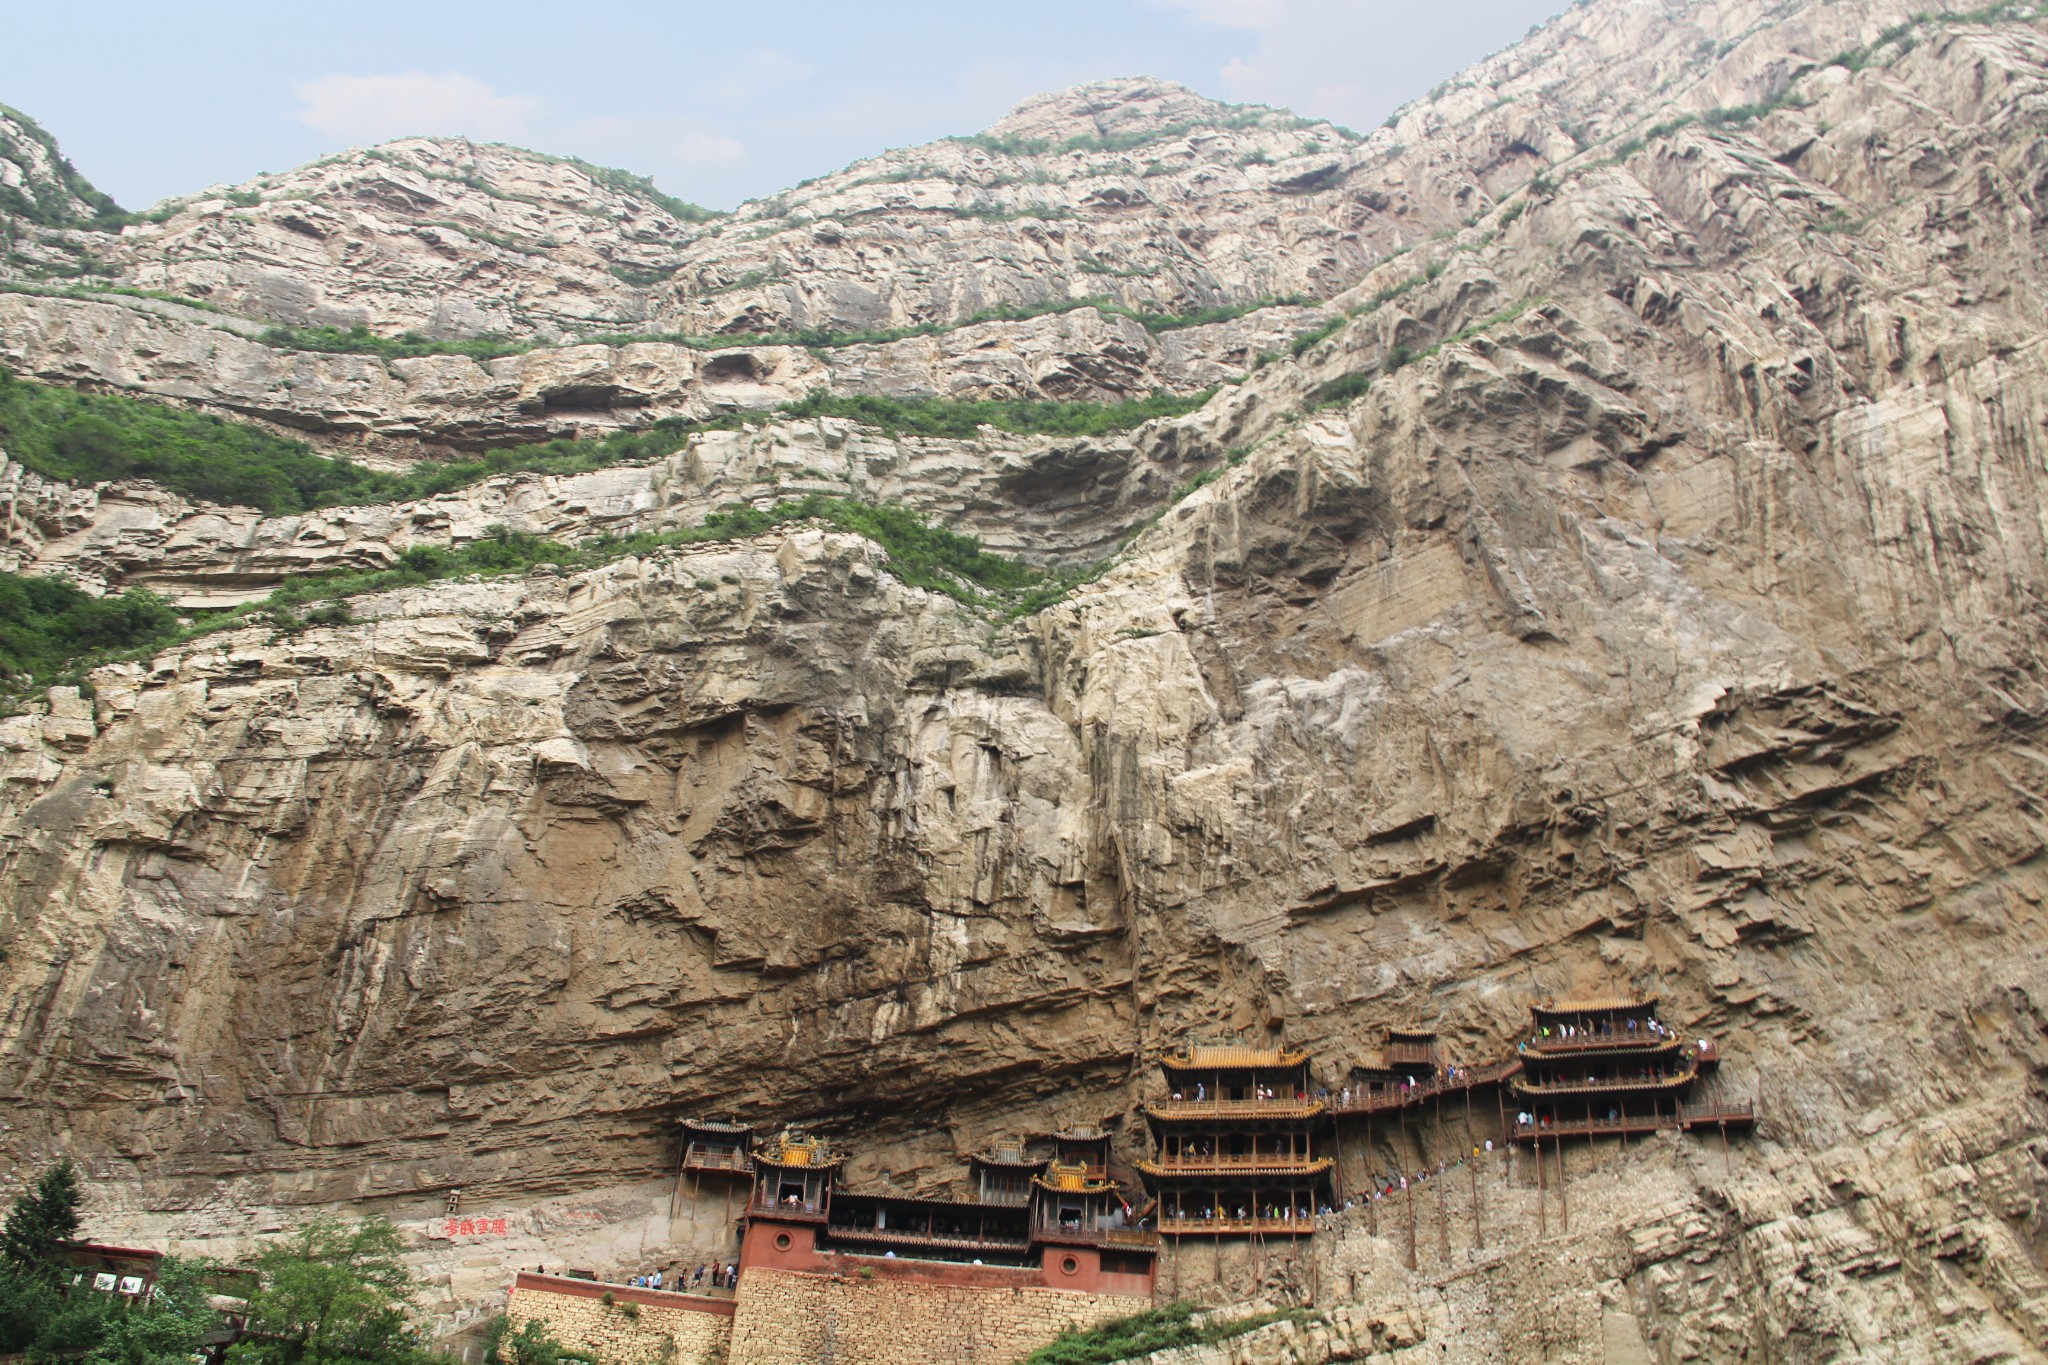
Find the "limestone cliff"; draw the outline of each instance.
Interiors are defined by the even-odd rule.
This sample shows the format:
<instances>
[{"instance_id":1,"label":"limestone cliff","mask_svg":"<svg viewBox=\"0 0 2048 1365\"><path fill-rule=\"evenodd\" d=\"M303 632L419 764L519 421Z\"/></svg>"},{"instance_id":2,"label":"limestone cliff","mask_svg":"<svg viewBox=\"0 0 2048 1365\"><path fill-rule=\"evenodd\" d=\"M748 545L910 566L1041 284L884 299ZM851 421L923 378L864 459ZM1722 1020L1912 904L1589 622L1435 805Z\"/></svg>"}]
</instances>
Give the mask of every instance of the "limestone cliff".
<instances>
[{"instance_id":1,"label":"limestone cliff","mask_svg":"<svg viewBox=\"0 0 2048 1365\"><path fill-rule=\"evenodd\" d=\"M2048 1348L2048 984L2041 639L2048 620L2048 21L2029 4L1915 18L1900 0L1593 0L1444 87L1365 140L1229 115L1139 82L1027 103L990 138L889 156L711 226L634 210L676 272L632 295L590 236L578 302L419 278L508 329L645 318L683 330L961 319L1100 260L1161 306L1311 293L1345 325L1293 358L1282 326L1200 412L1111 440L896 441L825 419L704 435L648 468L500 481L427 503L267 520L129 485L67 490L4 470L11 555L36 570L226 602L291 573L519 525L560 534L687 522L764 474L918 507L1034 558L1114 560L1066 603L1012 622L896 582L867 541L808 527L560 575L446 584L355 601L355 625L212 636L0 724L2 1143L12 1161L76 1151L97 1176L105 1231L231 1247L313 1205L371 1200L416 1230L452 1323L518 1262L583 1257L629 1268L718 1237L719 1203L672 1202L664 1118L706 1108L808 1122L859 1146L854 1180L930 1188L989 1136L1059 1119L1109 1122L1134 1155L1152 1059L1193 1032L1279 1033L1336 1066L1400 1022L1434 1021L1467 1059L1499 1052L1539 993L1626 987L1661 993L1668 1017L1721 1038L1730 1092L1762 1098L1760 1134L1730 1151L1672 1139L1574 1158L1569 1229L1538 1223L1526 1170L1440 1181L1417 1240L1396 1221L1347 1224L1271 1275L1332 1311L1211 1359L2038 1359ZM191 205L139 245L246 232L253 264L210 276L252 315L460 329L486 323L391 300L274 243L293 212L368 233L362 186L429 177L453 144L413 143L294 174L314 207ZM273 363L215 324L103 300L0 298L0 346L39 374L110 382L286 420L233 385ZM317 427L393 430L391 459L453 411L517 411L528 367L583 363L560 347L491 362L489 397L451 399L456 359L277 356L335 381ZM865 248L919 204L926 160L955 208L972 172L1006 215L1037 195L1074 218L935 217L895 266ZM848 353L738 347L756 394L856 382ZM962 392L970 334L1020 348L1058 315L888 343L925 349L929 392ZM514 1214L507 1242L450 1241L431 1217L451 1187ZM679 347L666 402L691 411L724 355ZM1169 139L1120 151L1116 115L1146 92ZM1006 240L1014 259L975 293L961 234ZM1183 224L1217 228L1198 270L1173 262ZM423 258L497 262L469 236ZM1020 156L1050 177L993 185Z\"/></svg>"}]
</instances>

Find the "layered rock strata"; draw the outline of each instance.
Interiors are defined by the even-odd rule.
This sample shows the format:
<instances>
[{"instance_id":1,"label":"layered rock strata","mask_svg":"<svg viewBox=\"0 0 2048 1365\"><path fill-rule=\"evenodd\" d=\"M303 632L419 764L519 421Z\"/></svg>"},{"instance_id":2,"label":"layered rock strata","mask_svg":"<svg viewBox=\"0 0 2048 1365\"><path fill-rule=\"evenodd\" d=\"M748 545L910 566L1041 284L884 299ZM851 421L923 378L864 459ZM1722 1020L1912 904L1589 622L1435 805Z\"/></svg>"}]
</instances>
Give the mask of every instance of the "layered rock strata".
<instances>
[{"instance_id":1,"label":"layered rock strata","mask_svg":"<svg viewBox=\"0 0 2048 1365\"><path fill-rule=\"evenodd\" d=\"M1329 1304L1360 1295L1471 1358L2033 1359L2042 1352L2048 980L2043 968L2042 602L2048 599L2048 354L2039 266L2048 179L2048 26L2011 17L1911 21L1903 4L1598 2L1564 16L1397 121L1405 152L1473 185L1469 228L1361 273L1346 328L1168 426L1221 476L1176 502L1134 436L1129 476L1159 514L1100 580L1037 617L1006 623L895 582L870 544L807 527L560 576L445 584L357 601L360 623L274 638L255 628L94 675L92 692L3 723L5 1149L18 1163L75 1150L95 1173L104 1225L134 1238L252 1236L300 1206L366 1199L419 1227L450 1186L519 1209L660 1180L671 1167L663 1117L708 1107L859 1138L853 1181L935 1189L993 1135L1058 1120L1109 1122L1135 1155L1149 1058L1196 1032L1282 1036L1340 1065L1394 1025L1431 1021L1465 1059L1496 1055L1538 994L1654 990L1672 1021L1722 1039L1728 1085L1765 1103L1758 1138L1727 1152L1674 1142L1574 1159L1569 1232L1530 1252L1535 1192L1489 1169L1487 1256L1453 1243L1433 1277L1374 1229L1332 1231L1290 1277ZM252 520L206 532L166 501L134 536L104 518L117 493L37 520L41 568L164 582L359 560L395 523L256 554ZM1034 520L961 501L1049 557L1100 543L1121 513ZM493 1253L420 1235L421 1254L473 1305ZM537 499L536 525L602 525L540 480L464 496ZM997 466L1013 456L994 441L945 456Z\"/></svg>"}]
</instances>

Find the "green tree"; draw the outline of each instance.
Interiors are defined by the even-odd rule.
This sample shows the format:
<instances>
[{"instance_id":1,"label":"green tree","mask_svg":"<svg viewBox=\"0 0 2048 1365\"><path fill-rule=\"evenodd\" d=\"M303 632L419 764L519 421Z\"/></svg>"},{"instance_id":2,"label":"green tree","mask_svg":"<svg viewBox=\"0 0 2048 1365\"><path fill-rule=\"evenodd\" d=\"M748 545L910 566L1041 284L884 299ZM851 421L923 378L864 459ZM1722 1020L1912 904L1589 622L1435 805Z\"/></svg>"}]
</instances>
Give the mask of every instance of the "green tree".
<instances>
[{"instance_id":1,"label":"green tree","mask_svg":"<svg viewBox=\"0 0 2048 1365\"><path fill-rule=\"evenodd\" d=\"M106 1316L101 1333L85 1359L85 1365L189 1365L207 1335L219 1326L219 1314L210 1307L209 1263L204 1262L167 1256L159 1267L154 1292L146 1305L137 1308L119 1304Z\"/></svg>"},{"instance_id":2,"label":"green tree","mask_svg":"<svg viewBox=\"0 0 2048 1365\"><path fill-rule=\"evenodd\" d=\"M491 1323L484 1337L486 1362L501 1362L505 1365L559 1365L564 1358L562 1346L538 1320L529 1320L513 1331L509 1318L500 1316Z\"/></svg>"},{"instance_id":3,"label":"green tree","mask_svg":"<svg viewBox=\"0 0 2048 1365\"><path fill-rule=\"evenodd\" d=\"M264 1283L250 1303L248 1337L234 1347L229 1358L236 1365L421 1365L435 1358L419 1346L408 1313L416 1293L415 1279L402 1260L400 1235L388 1221L374 1216L349 1225L325 1216L308 1221L294 1236L265 1250L256 1260Z\"/></svg>"},{"instance_id":4,"label":"green tree","mask_svg":"<svg viewBox=\"0 0 2048 1365\"><path fill-rule=\"evenodd\" d=\"M186 1365L219 1318L209 1306L205 1263L166 1258L161 1264L153 1294L145 1304L73 1283L59 1249L79 1236L82 1195L75 1166L65 1160L52 1167L15 1199L0 1230L0 1355L20 1353L33 1362L83 1359L87 1365Z\"/></svg>"},{"instance_id":5,"label":"green tree","mask_svg":"<svg viewBox=\"0 0 2048 1365\"><path fill-rule=\"evenodd\" d=\"M74 1164L65 1158L44 1172L33 1188L16 1198L0 1230L0 1255L14 1274L54 1281L60 1269L54 1255L62 1243L75 1239L80 1227L81 1193Z\"/></svg>"}]
</instances>

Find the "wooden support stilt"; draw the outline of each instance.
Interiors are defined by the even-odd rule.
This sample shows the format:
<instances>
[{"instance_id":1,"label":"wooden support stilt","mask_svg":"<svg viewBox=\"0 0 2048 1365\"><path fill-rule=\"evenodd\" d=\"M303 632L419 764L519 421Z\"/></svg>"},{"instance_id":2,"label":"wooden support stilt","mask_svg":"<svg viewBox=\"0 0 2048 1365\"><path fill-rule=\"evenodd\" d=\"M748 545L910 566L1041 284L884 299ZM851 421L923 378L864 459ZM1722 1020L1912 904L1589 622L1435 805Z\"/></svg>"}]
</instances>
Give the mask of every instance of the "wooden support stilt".
<instances>
[{"instance_id":1,"label":"wooden support stilt","mask_svg":"<svg viewBox=\"0 0 2048 1365\"><path fill-rule=\"evenodd\" d=\"M1342 1210L1344 1198L1344 1157L1341 1124L1341 1118L1333 1114L1332 1118L1335 1150L1334 1173L1334 1193L1335 1205L1338 1210Z\"/></svg>"},{"instance_id":2,"label":"wooden support stilt","mask_svg":"<svg viewBox=\"0 0 2048 1365\"><path fill-rule=\"evenodd\" d=\"M1440 1253L1441 1262L1447 1266L1450 1260L1451 1254L1446 1188L1448 1171L1439 1171L1432 1181L1437 1186Z\"/></svg>"},{"instance_id":3,"label":"wooden support stilt","mask_svg":"<svg viewBox=\"0 0 2048 1365\"><path fill-rule=\"evenodd\" d=\"M1559 1195L1561 1232L1569 1233L1569 1218L1567 1196L1567 1177L1564 1141L1560 1138L1557 1144L1559 1171L1558 1183Z\"/></svg>"},{"instance_id":4,"label":"wooden support stilt","mask_svg":"<svg viewBox=\"0 0 2048 1365\"><path fill-rule=\"evenodd\" d=\"M1539 1197L1539 1237L1547 1237L1547 1194L1545 1186L1545 1172L1539 1132L1534 1139L1537 1186Z\"/></svg>"},{"instance_id":5,"label":"wooden support stilt","mask_svg":"<svg viewBox=\"0 0 2048 1365\"><path fill-rule=\"evenodd\" d=\"M1513 1147L1505 1114L1505 1094L1506 1086L1504 1081L1496 1085L1497 1114L1504 1175L1512 1175Z\"/></svg>"},{"instance_id":6,"label":"wooden support stilt","mask_svg":"<svg viewBox=\"0 0 2048 1365\"><path fill-rule=\"evenodd\" d=\"M1483 1251L1485 1246L1484 1240L1479 1188L1477 1180L1477 1156L1473 1155L1467 1158L1469 1189L1472 1206L1472 1215L1476 1250Z\"/></svg>"},{"instance_id":7,"label":"wooden support stilt","mask_svg":"<svg viewBox=\"0 0 2048 1365\"><path fill-rule=\"evenodd\" d=\"M1732 1175L1732 1154L1729 1143L1725 1118L1719 1122L1720 1133L1724 1150L1724 1175Z\"/></svg>"},{"instance_id":8,"label":"wooden support stilt","mask_svg":"<svg viewBox=\"0 0 2048 1365\"><path fill-rule=\"evenodd\" d=\"M1366 1123L1366 1173L1370 1184L1369 1197L1367 1202L1368 1214L1368 1229L1370 1235L1377 1237L1377 1195L1379 1191L1379 1175L1369 1169L1372 1163L1372 1133L1370 1112L1368 1112Z\"/></svg>"},{"instance_id":9,"label":"wooden support stilt","mask_svg":"<svg viewBox=\"0 0 2048 1365\"><path fill-rule=\"evenodd\" d=\"M688 1147L687 1135L679 1148L678 1164L675 1181L672 1187L669 1217L671 1222L678 1216L683 1178L684 1178Z\"/></svg>"},{"instance_id":10,"label":"wooden support stilt","mask_svg":"<svg viewBox=\"0 0 2048 1365\"><path fill-rule=\"evenodd\" d=\"M1417 1224L1415 1206L1417 1192L1412 1185L1407 1189L1402 1191L1404 1203L1407 1207L1407 1251L1406 1264L1411 1271L1417 1268Z\"/></svg>"}]
</instances>

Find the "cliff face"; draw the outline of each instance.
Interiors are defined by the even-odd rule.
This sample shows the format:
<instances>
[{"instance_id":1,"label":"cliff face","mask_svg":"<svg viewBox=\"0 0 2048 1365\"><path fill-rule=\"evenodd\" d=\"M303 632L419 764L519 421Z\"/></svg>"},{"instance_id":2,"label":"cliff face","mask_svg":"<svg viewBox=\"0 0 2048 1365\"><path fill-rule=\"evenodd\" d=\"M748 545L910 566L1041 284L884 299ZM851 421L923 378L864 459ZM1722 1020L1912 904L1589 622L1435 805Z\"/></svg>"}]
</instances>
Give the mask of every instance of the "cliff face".
<instances>
[{"instance_id":1,"label":"cliff face","mask_svg":"<svg viewBox=\"0 0 2048 1365\"><path fill-rule=\"evenodd\" d=\"M1318 1293L1381 1305L1338 1324L1345 1350L1490 1358L2023 1359L2048 1349L2043 763L2048 437L2048 27L2026 7L1913 21L1900 3L1602 1L1569 13L1359 143L1274 124L1174 132L1172 148L1268 142L1273 162L1217 171L1220 215L1267 196L1260 237L1204 251L1205 285L1148 251L1213 228L1195 169L1113 213L1084 162L1160 151L1028 152L1078 219L971 223L1016 248L1001 288L944 295L953 318L1043 279L1054 230L1177 301L1307 290L1354 317L1326 340L1227 385L1201 412L1112 440L893 441L825 419L699 437L664 463L567 479L510 478L418 505L266 520L132 486L68 491L10 471L12 551L34 569L227 601L277 577L517 525L558 534L687 523L766 473L917 507L1036 558L1091 558L1138 531L1104 576L1040 615L1007 622L895 582L866 541L808 528L561 575L439 585L356 601L358 623L275 637L254 629L94 675L94 694L0 723L6 904L0 1048L10 1158L79 1152L128 1236L255 1234L307 1204L366 1199L423 1221L449 1186L526 1211L503 1253L422 1241L456 1311L513 1261L569 1245L630 1262L677 1110L804 1120L859 1144L853 1179L929 1188L990 1135L1058 1120L1110 1122L1133 1153L1151 1059L1191 1033L1280 1031L1336 1069L1390 1025L1430 1019L1470 1061L1502 1051L1533 995L1623 987L1661 994L1667 1017L1722 1039L1729 1094L1762 1098L1761 1133L1729 1154L1663 1142L1578 1160L1569 1229L1533 1251L1535 1192L1487 1171L1486 1234L1408 1268L1386 1228L1347 1228L1311 1257ZM683 326L913 319L911 277L860 246L920 190L850 171L713 229L675 224L670 259L746 274L735 224L760 221L790 274ZM158 331L207 356L238 353L216 326L119 304L9 298L0 335L38 371L165 391ZM1113 137L1138 84L1033 101L998 128L997 147ZM896 342L941 354L930 390L957 391L962 335L1025 339L1075 314ZM846 386L844 353L736 351ZM1014 154L956 143L882 159L954 167ZM184 396L249 412L221 376L195 361ZM191 205L179 233L225 232L234 212ZM358 296L375 325L442 325ZM364 156L298 176L361 185ZM378 398L363 421L427 424ZM441 366L293 355L293 365ZM857 233L838 204L885 202ZM323 301L354 286L312 271Z\"/></svg>"}]
</instances>

